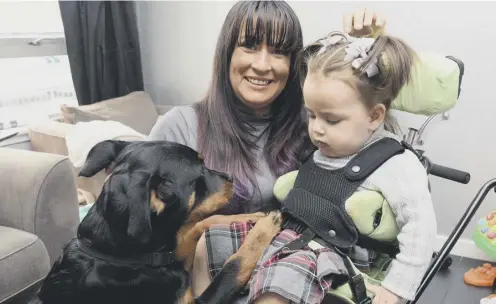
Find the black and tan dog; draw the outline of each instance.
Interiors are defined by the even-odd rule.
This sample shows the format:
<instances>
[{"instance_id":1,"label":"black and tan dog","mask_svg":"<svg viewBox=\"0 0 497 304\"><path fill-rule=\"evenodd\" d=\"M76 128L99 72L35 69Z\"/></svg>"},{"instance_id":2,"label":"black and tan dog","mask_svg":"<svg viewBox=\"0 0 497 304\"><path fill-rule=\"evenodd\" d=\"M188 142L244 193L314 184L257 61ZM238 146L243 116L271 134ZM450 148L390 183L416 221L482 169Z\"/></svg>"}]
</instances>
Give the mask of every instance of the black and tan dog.
<instances>
[{"instance_id":1,"label":"black and tan dog","mask_svg":"<svg viewBox=\"0 0 497 304\"><path fill-rule=\"evenodd\" d=\"M280 228L281 218L278 212L228 216L210 216L227 204L232 195L232 183L226 175L207 169L194 150L182 145L168 142L139 142L105 141L96 145L90 152L80 175L89 177L104 169L111 172L96 202L79 226L77 237L65 247L61 256L54 264L33 303L56 304L139 304L170 303L231 303L233 297L247 282L259 256ZM204 230L214 223L228 223L249 220L257 222L239 251L228 260L223 269L203 294L194 300L189 287L189 277L196 244Z\"/></svg>"}]
</instances>

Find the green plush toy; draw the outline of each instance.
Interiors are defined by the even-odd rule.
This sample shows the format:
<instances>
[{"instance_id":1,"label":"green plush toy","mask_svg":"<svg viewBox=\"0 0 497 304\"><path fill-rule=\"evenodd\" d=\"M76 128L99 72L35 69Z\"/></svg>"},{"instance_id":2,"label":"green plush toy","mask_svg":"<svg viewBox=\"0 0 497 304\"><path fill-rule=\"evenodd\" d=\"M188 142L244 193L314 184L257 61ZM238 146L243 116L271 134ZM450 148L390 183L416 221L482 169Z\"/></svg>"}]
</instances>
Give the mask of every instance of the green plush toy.
<instances>
[{"instance_id":1,"label":"green plush toy","mask_svg":"<svg viewBox=\"0 0 497 304\"><path fill-rule=\"evenodd\" d=\"M382 195L379 192L363 190L365 191L356 191L346 202L345 207L348 214L355 224L358 230L361 234L366 235L374 239L382 241L394 241L399 232L395 219L395 215ZM279 202L283 201L293 187L298 171L292 171L278 178L274 186L273 191L274 195ZM376 228L374 225L377 216L381 217Z\"/></svg>"}]
</instances>

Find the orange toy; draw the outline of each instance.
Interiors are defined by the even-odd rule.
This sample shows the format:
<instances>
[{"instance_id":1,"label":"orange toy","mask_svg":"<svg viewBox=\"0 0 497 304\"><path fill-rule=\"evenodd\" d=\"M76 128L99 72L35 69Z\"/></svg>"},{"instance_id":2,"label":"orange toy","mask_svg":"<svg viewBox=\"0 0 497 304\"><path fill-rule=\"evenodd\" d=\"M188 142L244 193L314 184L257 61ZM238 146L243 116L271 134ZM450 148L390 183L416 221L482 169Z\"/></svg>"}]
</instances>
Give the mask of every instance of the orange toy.
<instances>
[{"instance_id":1,"label":"orange toy","mask_svg":"<svg viewBox=\"0 0 497 304\"><path fill-rule=\"evenodd\" d=\"M468 284L476 286L487 287L492 287L494 279L496 278L496 267L494 267L490 264L486 263L476 268L472 268L464 274L464 281Z\"/></svg>"}]
</instances>

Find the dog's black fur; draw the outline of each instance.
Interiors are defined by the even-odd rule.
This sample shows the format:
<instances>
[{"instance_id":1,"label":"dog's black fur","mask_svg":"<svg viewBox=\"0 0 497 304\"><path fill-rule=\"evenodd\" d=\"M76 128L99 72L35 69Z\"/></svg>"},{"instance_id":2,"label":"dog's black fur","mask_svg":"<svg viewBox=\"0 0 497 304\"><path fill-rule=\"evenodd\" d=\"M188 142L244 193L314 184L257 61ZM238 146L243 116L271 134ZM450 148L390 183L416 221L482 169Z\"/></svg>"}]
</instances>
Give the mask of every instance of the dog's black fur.
<instances>
[{"instance_id":1,"label":"dog's black fur","mask_svg":"<svg viewBox=\"0 0 497 304\"><path fill-rule=\"evenodd\" d=\"M194 211L211 202L207 198L216 194L232 195L222 190L232 184L226 175L207 169L195 150L182 145L168 142L126 142L109 140L98 144L91 150L84 166L80 172L80 176L90 177L104 169L111 173L104 185L101 194L78 228L77 237L65 247L61 256L54 264L33 303L56 304L78 304L195 303L229 303L231 298L241 286L235 283L242 261L238 258L230 261L204 294L196 300L188 296L189 278L183 259L179 257L169 265L157 267L145 265L130 265L98 258L81 250L77 242L84 242L93 250L107 256L126 259L130 257L165 251L175 252L178 248L178 235ZM154 193L159 201L159 208L151 203ZM194 237L200 237L201 231Z\"/></svg>"}]
</instances>

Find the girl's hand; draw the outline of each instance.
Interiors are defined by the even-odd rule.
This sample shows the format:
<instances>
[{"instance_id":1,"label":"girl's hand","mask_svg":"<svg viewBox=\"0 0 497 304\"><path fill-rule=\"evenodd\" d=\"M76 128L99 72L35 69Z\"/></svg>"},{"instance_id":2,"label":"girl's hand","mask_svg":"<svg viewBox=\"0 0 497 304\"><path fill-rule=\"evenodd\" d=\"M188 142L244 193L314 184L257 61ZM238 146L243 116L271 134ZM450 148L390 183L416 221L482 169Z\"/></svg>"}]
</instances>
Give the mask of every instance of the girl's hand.
<instances>
[{"instance_id":1,"label":"girl's hand","mask_svg":"<svg viewBox=\"0 0 497 304\"><path fill-rule=\"evenodd\" d=\"M380 286L372 285L368 284L368 290L369 290L375 293L375 296L372 302L372 304L397 304L404 303L404 300L400 297L386 289Z\"/></svg>"},{"instance_id":2,"label":"girl's hand","mask_svg":"<svg viewBox=\"0 0 497 304\"><path fill-rule=\"evenodd\" d=\"M343 16L343 27L344 33L354 37L369 37L374 38L385 33L386 19L384 16L376 12L367 10L365 7L354 12L353 14L349 13Z\"/></svg>"}]
</instances>

